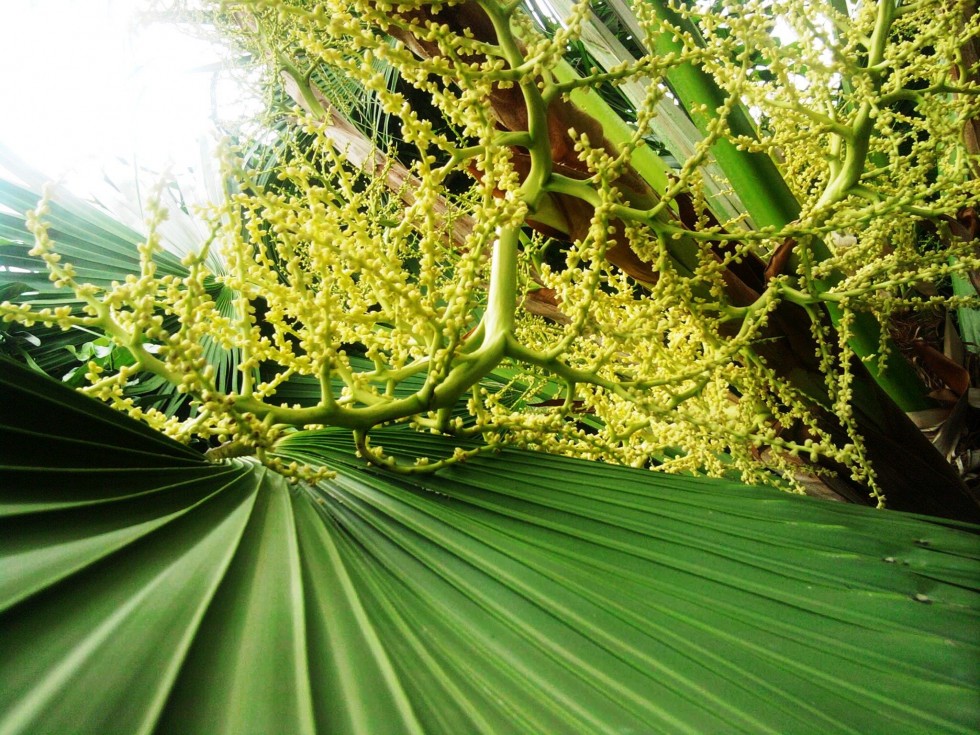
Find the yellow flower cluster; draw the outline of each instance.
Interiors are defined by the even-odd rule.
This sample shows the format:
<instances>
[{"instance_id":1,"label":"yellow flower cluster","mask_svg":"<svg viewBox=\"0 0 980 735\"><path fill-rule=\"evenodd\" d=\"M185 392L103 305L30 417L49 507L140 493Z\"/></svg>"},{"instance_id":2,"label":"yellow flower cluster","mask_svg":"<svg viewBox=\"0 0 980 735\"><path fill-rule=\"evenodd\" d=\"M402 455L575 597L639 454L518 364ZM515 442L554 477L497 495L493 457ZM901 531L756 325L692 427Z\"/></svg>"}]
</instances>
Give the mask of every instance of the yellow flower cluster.
<instances>
[{"instance_id":1,"label":"yellow flower cluster","mask_svg":"<svg viewBox=\"0 0 980 735\"><path fill-rule=\"evenodd\" d=\"M409 421L419 428L668 470L740 474L745 480L794 486L798 460L832 459L874 487L851 411L850 337L857 310L885 318L896 309L924 305L908 286L980 266L974 243L947 237L943 250L922 251L913 235L923 219L948 217L976 199L970 172L978 157L961 143L962 124L978 114L979 90L965 69L953 79L964 41L977 37L976 21L962 21L963 3L866 4L853 20L807 0L754 0L711 12L697 6L636 3L647 49L669 36L677 48L569 82L551 71L590 16L584 1L552 39L536 32L514 3L334 2L226 2L223 12L251 52L300 89L274 170L229 169L238 190L216 209L211 241L185 262L187 276L156 276L158 210L153 212L138 274L103 291L77 282L71 264L62 262L44 226L44 204L31 218L37 248L54 281L85 302L81 312L2 304L3 319L101 329L133 353L135 364L107 377L92 365L88 390L184 439L192 435L237 442L262 456L286 427L333 425L353 429L364 458L395 469L428 472L469 455L402 468L367 440L371 427ZM802 211L795 221L747 228L747 215L720 224L706 215L701 169L719 140L778 160ZM645 136L656 131L665 75L687 64L712 75L723 95L717 108L694 111L708 116L707 134L659 195L628 190ZM772 314L788 303L808 317L828 403L851 439L835 441L806 392L773 363ZM354 154L355 142L337 137L338 119L311 75L327 67L352 82L398 124L396 150ZM556 110L577 90L634 80L649 84L634 127L612 145L610 129L555 129ZM123 388L139 370L161 375L194 397L194 415L181 421L135 407ZM789 237L797 243L795 257L750 300L733 298L729 267L749 257L764 258ZM223 393L202 350L207 340L239 352L240 389ZM321 391L316 405L284 405L276 395L289 380L315 379ZM444 21L443 8L477 8L490 31L479 32ZM739 104L754 111L759 135L733 134L726 121ZM232 315L218 308L208 289L213 280L235 293ZM612 265L631 251L650 275L634 278ZM521 305L535 294L549 294L549 317ZM818 312L828 303L842 311L834 332ZM698 221L680 224L684 196L692 202ZM204 267L212 248L226 266L222 274ZM775 34L777 18L797 39L789 46ZM394 68L402 84L393 89L379 68ZM669 18L700 22L701 38ZM537 386L514 398L515 386ZM549 239L542 222L563 236Z\"/></svg>"}]
</instances>

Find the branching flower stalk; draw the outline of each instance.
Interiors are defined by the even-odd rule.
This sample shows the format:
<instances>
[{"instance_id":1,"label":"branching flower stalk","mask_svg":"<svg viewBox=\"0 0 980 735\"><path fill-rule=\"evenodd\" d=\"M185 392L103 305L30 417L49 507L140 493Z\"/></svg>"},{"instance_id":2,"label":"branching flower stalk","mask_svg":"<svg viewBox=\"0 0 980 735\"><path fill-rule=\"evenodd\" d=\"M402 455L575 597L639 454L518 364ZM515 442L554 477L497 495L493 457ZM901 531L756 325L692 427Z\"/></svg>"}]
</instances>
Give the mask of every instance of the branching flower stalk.
<instances>
[{"instance_id":1,"label":"branching flower stalk","mask_svg":"<svg viewBox=\"0 0 980 735\"><path fill-rule=\"evenodd\" d=\"M91 367L89 391L184 441L192 436L253 448L266 458L283 432L325 425L349 428L364 459L401 473L436 470L503 442L671 471L737 474L745 480L798 489L799 464L831 463L884 503L853 406L855 338L864 319L934 305L911 287L980 267L975 243L949 236L943 224L977 199L971 172L977 157L962 146L963 123L980 110L976 69L950 76L964 42L980 33L977 23L960 24L957 6L937 18L934 4L867 3L850 19L829 5L802 0L739 3L718 11L696 4L636 3L648 55L631 64L578 77L561 62L590 6L581 1L554 38L537 33L517 2L400 3L258 0L222 3L214 17L269 69L270 85L285 77L298 102L271 185L260 183L265 172L229 163L238 190L212 212L213 238L186 261L187 277L155 276L153 255L160 247L152 218L139 275L104 290L77 281L44 227L44 202L31 218L36 247L53 280L83 302L82 312L3 303L3 319L102 330L133 353L135 365L108 376ZM355 80L399 124L398 145L384 154L408 170L410 196L331 138L332 112L312 79L321 67ZM372 428L393 422L485 442L441 460L397 461L369 441ZM667 82L706 134L674 172L646 147ZM125 383L142 370L163 377L194 397L194 415L170 419L128 397ZM748 230L742 216L721 221L705 207L700 169L710 150L758 226ZM638 78L650 89L632 128L611 117L593 90ZM240 390L223 391L200 352L204 337L242 352ZM311 405L287 405L276 397L284 385L300 379L317 381L320 398ZM222 317L204 284L212 277L235 292L235 318ZM521 308L530 292L547 292L562 319L547 319ZM549 382L555 391L515 402L507 385ZM771 32L777 17L794 29L800 42L791 52ZM204 263L209 247L221 254L225 273L209 273ZM942 247L923 249L918 235L930 225ZM766 258L792 249L782 268L764 269ZM876 332L867 360L886 360ZM378 68L395 69L402 82L393 89ZM485 378L502 369L513 379L491 384ZM464 233L452 229L455 216L473 223ZM164 329L164 317L177 317L177 329ZM834 308L834 327L821 311Z\"/></svg>"}]
</instances>

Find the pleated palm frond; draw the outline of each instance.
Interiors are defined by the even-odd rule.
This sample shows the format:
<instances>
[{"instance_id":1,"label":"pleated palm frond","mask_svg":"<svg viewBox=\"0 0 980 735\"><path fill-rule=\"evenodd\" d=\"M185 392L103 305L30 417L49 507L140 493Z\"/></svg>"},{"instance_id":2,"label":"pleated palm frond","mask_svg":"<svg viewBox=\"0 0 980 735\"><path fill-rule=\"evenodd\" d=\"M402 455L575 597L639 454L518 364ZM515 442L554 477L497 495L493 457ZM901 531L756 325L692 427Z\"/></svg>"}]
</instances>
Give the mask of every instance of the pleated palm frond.
<instances>
[{"instance_id":1,"label":"pleated palm frond","mask_svg":"<svg viewBox=\"0 0 980 735\"><path fill-rule=\"evenodd\" d=\"M513 450L472 460L434 476L397 476L362 466L343 431L295 433L279 446L282 456L333 467L337 476L313 486L293 485L248 457L208 465L200 455L36 373L0 361L0 705L0 732L363 733L973 733L978 717L978 528L814 500L721 481L676 477ZM449 454L455 445L439 438L388 429L375 440L395 455Z\"/></svg>"}]
</instances>

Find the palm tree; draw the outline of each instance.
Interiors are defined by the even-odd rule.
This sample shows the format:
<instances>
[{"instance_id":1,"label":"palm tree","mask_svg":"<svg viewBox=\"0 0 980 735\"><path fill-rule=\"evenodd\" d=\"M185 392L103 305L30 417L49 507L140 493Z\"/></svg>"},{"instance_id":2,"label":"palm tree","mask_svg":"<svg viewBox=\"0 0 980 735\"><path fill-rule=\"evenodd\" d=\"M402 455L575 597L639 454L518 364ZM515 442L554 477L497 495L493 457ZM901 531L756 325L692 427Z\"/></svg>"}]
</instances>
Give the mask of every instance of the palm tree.
<instances>
[{"instance_id":1,"label":"palm tree","mask_svg":"<svg viewBox=\"0 0 980 735\"><path fill-rule=\"evenodd\" d=\"M133 351L98 333L6 324L1 346L36 369L0 360L0 555L2 559L0 732L623 732L969 732L976 717L976 526L819 501L721 479L666 474L503 447L484 455L477 439L425 436L400 424L371 431L387 458L404 472L411 457L464 457L434 474L400 473L358 459L349 431L331 427L287 433L255 456L231 457L248 446L231 443L203 457L209 442L183 446L40 373L66 376L82 359L110 372L133 359ZM146 273L141 236L91 205L60 194L49 204L48 233L79 279L104 286ZM279 61L294 94L314 112L330 112L334 141L355 167L384 173L377 185L411 200L414 170L405 145L393 139L389 158L362 143L380 118L361 106L340 117L325 66L300 74L287 46ZM22 215L1 214L2 299L33 299L35 308L64 303L82 315L84 301L65 299L29 251L33 238ZM500 364L478 382L512 412L566 405L586 436L604 424L561 394L562 385ZM134 405L193 422L198 408L159 375L137 375L122 395ZM200 349L218 388L233 394L245 379L264 381L266 366L237 370L245 356L205 334ZM306 150L259 148L244 184L260 194L303 189L273 176ZM215 315L241 319L241 295L223 278L234 264L211 261L203 287ZM431 210L456 249L481 222L458 217L459 200L449 195ZM315 408L324 394L316 376L293 375L280 386L276 399ZM570 239L567 201L555 194L552 209L540 205L533 227ZM199 265L162 247L153 254L158 274L186 280ZM16 213L34 205L36 186L0 183L4 204ZM288 258L261 237L251 242L257 257L266 250L283 281L295 278ZM554 107L586 126L607 114L602 97L587 107ZM734 185L705 194L719 212L747 206ZM426 389L425 374L415 373L391 386L393 400L405 400ZM652 265L621 250L618 264L643 282ZM366 375L375 367L367 353L343 363ZM329 374L329 389L341 396L345 376ZM630 17L619 3L608 3L628 30ZM466 419L466 406L455 405L448 418ZM167 331L178 331L179 314L169 312ZM550 318L560 320L564 305L551 303ZM274 311L272 297L253 304Z\"/></svg>"}]
</instances>

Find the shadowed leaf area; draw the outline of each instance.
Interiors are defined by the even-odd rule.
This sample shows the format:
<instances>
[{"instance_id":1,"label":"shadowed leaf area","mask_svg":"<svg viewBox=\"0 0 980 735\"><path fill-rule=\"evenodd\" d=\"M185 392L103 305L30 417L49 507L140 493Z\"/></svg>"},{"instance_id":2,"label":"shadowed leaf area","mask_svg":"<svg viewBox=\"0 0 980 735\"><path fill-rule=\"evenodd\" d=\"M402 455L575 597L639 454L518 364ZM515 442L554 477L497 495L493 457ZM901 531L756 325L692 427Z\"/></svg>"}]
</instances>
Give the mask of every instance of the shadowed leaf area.
<instances>
[{"instance_id":1,"label":"shadowed leaf area","mask_svg":"<svg viewBox=\"0 0 980 735\"><path fill-rule=\"evenodd\" d=\"M284 458L333 467L337 476L314 487L294 485L248 458L207 465L201 456L51 380L5 361L0 369L0 733L934 733L973 732L978 718L978 537L974 526L809 499L723 481L671 476L513 450L481 457L435 475L404 477L362 467L344 431L294 433L278 447ZM394 455L450 454L454 445L435 437L383 429L375 440Z\"/></svg>"}]
</instances>

